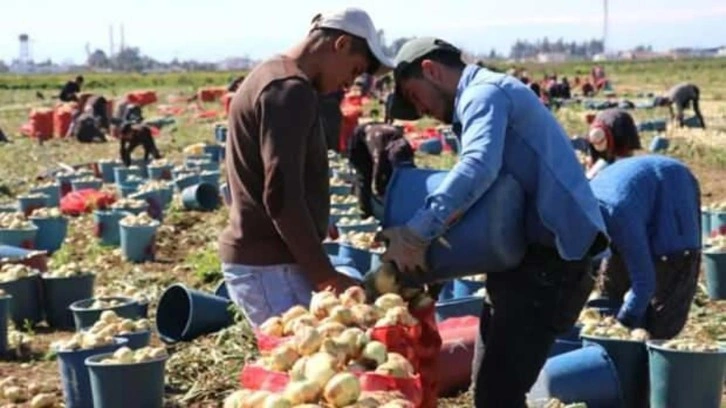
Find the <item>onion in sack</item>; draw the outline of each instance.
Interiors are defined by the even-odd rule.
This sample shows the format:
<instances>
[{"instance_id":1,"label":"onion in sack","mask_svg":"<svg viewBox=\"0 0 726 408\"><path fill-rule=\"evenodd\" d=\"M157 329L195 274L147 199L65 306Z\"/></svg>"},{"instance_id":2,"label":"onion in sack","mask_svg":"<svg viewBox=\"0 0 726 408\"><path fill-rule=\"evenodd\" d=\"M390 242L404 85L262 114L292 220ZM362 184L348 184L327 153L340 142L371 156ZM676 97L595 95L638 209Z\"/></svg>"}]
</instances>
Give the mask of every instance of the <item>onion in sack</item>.
<instances>
[{"instance_id":1,"label":"onion in sack","mask_svg":"<svg viewBox=\"0 0 726 408\"><path fill-rule=\"evenodd\" d=\"M405 307L405 303L402 297L395 293L386 293L378 298L375 302L375 306L376 306L383 310L387 312L388 310L398 306L402 306Z\"/></svg>"},{"instance_id":2,"label":"onion in sack","mask_svg":"<svg viewBox=\"0 0 726 408\"><path fill-rule=\"evenodd\" d=\"M312 381L317 384L322 388L335 374L338 363L335 357L324 352L320 352L311 356L307 361L304 368L305 379Z\"/></svg>"},{"instance_id":3,"label":"onion in sack","mask_svg":"<svg viewBox=\"0 0 726 408\"><path fill-rule=\"evenodd\" d=\"M340 300L345 307L351 307L356 305L365 304L366 300L366 296L365 292L363 288L359 286L354 286L345 290L340 296Z\"/></svg>"},{"instance_id":4,"label":"onion in sack","mask_svg":"<svg viewBox=\"0 0 726 408\"><path fill-rule=\"evenodd\" d=\"M311 299L310 306L310 310L315 317L322 319L328 316L330 311L332 308L341 304L339 299L335 295L332 291L325 290L325 291L314 293Z\"/></svg>"},{"instance_id":5,"label":"onion in sack","mask_svg":"<svg viewBox=\"0 0 726 408\"><path fill-rule=\"evenodd\" d=\"M285 372L291 369L296 360L300 357L293 344L285 343L274 349L270 355L270 364L273 371Z\"/></svg>"},{"instance_id":6,"label":"onion in sack","mask_svg":"<svg viewBox=\"0 0 726 408\"><path fill-rule=\"evenodd\" d=\"M281 318L284 325L287 325L291 321L296 318L300 316L309 314L309 311L302 306L296 305L291 308L283 314Z\"/></svg>"},{"instance_id":7,"label":"onion in sack","mask_svg":"<svg viewBox=\"0 0 726 408\"><path fill-rule=\"evenodd\" d=\"M382 316L381 311L376 307L371 305L365 304L356 304L351 307L351 311L353 315L356 324L363 327L372 327Z\"/></svg>"},{"instance_id":8,"label":"onion in sack","mask_svg":"<svg viewBox=\"0 0 726 408\"><path fill-rule=\"evenodd\" d=\"M364 363L368 365L372 365L374 369L375 368L382 364L386 362L388 358L387 348L384 344L378 341L370 341L364 348L361 356Z\"/></svg>"},{"instance_id":9,"label":"onion in sack","mask_svg":"<svg viewBox=\"0 0 726 408\"><path fill-rule=\"evenodd\" d=\"M355 375L348 373L339 373L334 376L326 385L323 392L324 399L335 408L342 408L357 401L361 393L361 386L359 380Z\"/></svg>"},{"instance_id":10,"label":"onion in sack","mask_svg":"<svg viewBox=\"0 0 726 408\"><path fill-rule=\"evenodd\" d=\"M318 351L324 339L324 337L319 333L317 329L310 327L302 327L295 335L293 342L297 348L298 353L303 356L308 356Z\"/></svg>"},{"instance_id":11,"label":"onion in sack","mask_svg":"<svg viewBox=\"0 0 726 408\"><path fill-rule=\"evenodd\" d=\"M253 393L249 390L237 390L225 398L223 408L241 408L246 400Z\"/></svg>"},{"instance_id":12,"label":"onion in sack","mask_svg":"<svg viewBox=\"0 0 726 408\"><path fill-rule=\"evenodd\" d=\"M262 408L291 408L293 407L292 403L288 399L281 395L276 395L274 394L267 397L263 403Z\"/></svg>"},{"instance_id":13,"label":"onion in sack","mask_svg":"<svg viewBox=\"0 0 726 408\"><path fill-rule=\"evenodd\" d=\"M283 396L287 399L294 405L316 402L320 393L321 388L322 387L315 382L310 380L304 380L302 381L289 383L284 391Z\"/></svg>"},{"instance_id":14,"label":"onion in sack","mask_svg":"<svg viewBox=\"0 0 726 408\"><path fill-rule=\"evenodd\" d=\"M260 331L266 335L270 336L281 337L283 334L283 322L281 318L277 317L271 317L264 322L260 327Z\"/></svg>"},{"instance_id":15,"label":"onion in sack","mask_svg":"<svg viewBox=\"0 0 726 408\"><path fill-rule=\"evenodd\" d=\"M285 324L283 331L283 335L292 335L300 330L304 327L316 327L319 321L310 313L305 314L301 315L294 318Z\"/></svg>"},{"instance_id":16,"label":"onion in sack","mask_svg":"<svg viewBox=\"0 0 726 408\"><path fill-rule=\"evenodd\" d=\"M325 338L332 338L337 336L341 334L346 328L343 324L335 321L320 322L322 323L316 328Z\"/></svg>"},{"instance_id":17,"label":"onion in sack","mask_svg":"<svg viewBox=\"0 0 726 408\"><path fill-rule=\"evenodd\" d=\"M329 317L333 320L338 322L345 326L352 325L355 321L354 315L350 309L341 305L332 307L329 311Z\"/></svg>"}]
</instances>

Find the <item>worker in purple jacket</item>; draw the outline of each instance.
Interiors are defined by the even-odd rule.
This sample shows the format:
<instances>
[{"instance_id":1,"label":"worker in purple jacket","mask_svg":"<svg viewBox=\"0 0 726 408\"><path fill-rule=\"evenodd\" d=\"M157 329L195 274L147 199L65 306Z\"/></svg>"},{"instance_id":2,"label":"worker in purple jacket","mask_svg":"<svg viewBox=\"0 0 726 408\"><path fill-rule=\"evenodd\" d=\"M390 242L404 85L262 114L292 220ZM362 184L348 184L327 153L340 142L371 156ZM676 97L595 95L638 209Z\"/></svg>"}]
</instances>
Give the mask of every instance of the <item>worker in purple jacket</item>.
<instances>
[{"instance_id":1,"label":"worker in purple jacket","mask_svg":"<svg viewBox=\"0 0 726 408\"><path fill-rule=\"evenodd\" d=\"M601 284L603 295L611 299L624 300L617 317L624 326L645 328L655 339L670 339L677 335L685 325L692 300L696 291L701 256L700 201L699 183L687 167L677 160L659 155L649 155L622 159L613 163L591 181L591 187L599 202L611 239L612 256L603 263Z\"/></svg>"}]
</instances>

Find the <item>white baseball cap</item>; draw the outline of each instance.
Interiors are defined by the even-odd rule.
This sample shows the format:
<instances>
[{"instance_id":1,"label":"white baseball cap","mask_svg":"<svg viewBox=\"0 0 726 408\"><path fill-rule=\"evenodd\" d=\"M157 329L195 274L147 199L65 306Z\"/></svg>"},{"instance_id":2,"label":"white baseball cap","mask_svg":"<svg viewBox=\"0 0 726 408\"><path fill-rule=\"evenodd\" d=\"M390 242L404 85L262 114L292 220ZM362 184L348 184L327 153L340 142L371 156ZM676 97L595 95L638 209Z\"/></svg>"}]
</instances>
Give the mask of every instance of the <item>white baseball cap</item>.
<instances>
[{"instance_id":1,"label":"white baseball cap","mask_svg":"<svg viewBox=\"0 0 726 408\"><path fill-rule=\"evenodd\" d=\"M315 16L312 21L312 29L319 28L325 28L336 29L366 40L370 50L380 64L379 69L373 75L381 75L391 70L394 66L392 59L385 55L379 39L378 33L369 15L363 10L358 8L350 7L345 9L329 12L321 13Z\"/></svg>"}]
</instances>

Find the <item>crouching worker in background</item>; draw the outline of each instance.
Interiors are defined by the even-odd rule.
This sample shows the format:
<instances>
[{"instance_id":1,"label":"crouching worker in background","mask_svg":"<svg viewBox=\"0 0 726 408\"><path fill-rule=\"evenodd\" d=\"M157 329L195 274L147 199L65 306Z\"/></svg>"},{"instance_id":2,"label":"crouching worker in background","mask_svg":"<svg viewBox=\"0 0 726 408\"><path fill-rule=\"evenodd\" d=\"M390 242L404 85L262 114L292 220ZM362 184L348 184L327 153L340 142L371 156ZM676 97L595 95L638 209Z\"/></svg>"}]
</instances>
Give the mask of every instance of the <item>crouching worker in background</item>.
<instances>
[{"instance_id":1,"label":"crouching worker in background","mask_svg":"<svg viewBox=\"0 0 726 408\"><path fill-rule=\"evenodd\" d=\"M620 160L603 170L590 184L599 203L612 241L612 256L604 262L601 271L601 291L605 297L624 301L617 317L620 322L630 328L643 327L650 333L652 338L669 339L677 335L684 327L696 289L701 257L700 202L699 184L687 167L679 161L659 155L651 155Z\"/></svg>"},{"instance_id":2,"label":"crouching worker in background","mask_svg":"<svg viewBox=\"0 0 726 408\"><path fill-rule=\"evenodd\" d=\"M404 137L402 128L383 123L370 123L356 127L351 141L349 159L356 172L356 192L363 219L374 215L378 220L382 218L383 201L387 186L395 168L400 167L414 167L414 153L413 149Z\"/></svg>"},{"instance_id":3,"label":"crouching worker in background","mask_svg":"<svg viewBox=\"0 0 726 408\"><path fill-rule=\"evenodd\" d=\"M642 148L638 131L632 116L625 110L615 108L601 111L595 118L590 127L587 139L589 162L587 177L592 180L604 167L611 164L620 159L630 157L638 150Z\"/></svg>"},{"instance_id":4,"label":"crouching worker in background","mask_svg":"<svg viewBox=\"0 0 726 408\"><path fill-rule=\"evenodd\" d=\"M162 156L158 150L154 141L150 127L142 124L126 123L120 127L120 153L121 159L126 166L130 166L131 162L131 154L136 147L140 145L144 147L144 160L147 161L152 157L159 160Z\"/></svg>"},{"instance_id":5,"label":"crouching worker in background","mask_svg":"<svg viewBox=\"0 0 726 408\"><path fill-rule=\"evenodd\" d=\"M101 142L106 142L107 140L99 119L95 116L91 110L87 110L77 115L73 120L68 130L68 135L83 143L91 143L97 140Z\"/></svg>"}]
</instances>

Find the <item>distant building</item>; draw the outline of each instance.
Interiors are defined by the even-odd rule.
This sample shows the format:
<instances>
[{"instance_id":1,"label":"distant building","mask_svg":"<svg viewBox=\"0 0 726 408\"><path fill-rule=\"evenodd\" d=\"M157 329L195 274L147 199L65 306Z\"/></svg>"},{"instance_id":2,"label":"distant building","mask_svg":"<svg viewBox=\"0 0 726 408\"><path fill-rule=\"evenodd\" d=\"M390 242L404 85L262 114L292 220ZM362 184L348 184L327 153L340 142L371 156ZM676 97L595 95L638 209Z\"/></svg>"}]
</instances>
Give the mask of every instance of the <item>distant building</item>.
<instances>
[{"instance_id":1,"label":"distant building","mask_svg":"<svg viewBox=\"0 0 726 408\"><path fill-rule=\"evenodd\" d=\"M723 47L722 47L718 50L717 55L719 57L726 57L726 46L725 46Z\"/></svg>"},{"instance_id":2,"label":"distant building","mask_svg":"<svg viewBox=\"0 0 726 408\"><path fill-rule=\"evenodd\" d=\"M244 58L229 58L218 63L217 65L218 69L224 71L247 70L251 69L257 62L249 58Z\"/></svg>"},{"instance_id":3,"label":"distant building","mask_svg":"<svg viewBox=\"0 0 726 408\"><path fill-rule=\"evenodd\" d=\"M565 62L571 59L567 53L559 53L552 52L548 53L539 53L536 58L537 62L542 63L556 63Z\"/></svg>"}]
</instances>

